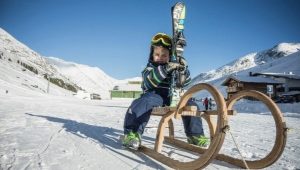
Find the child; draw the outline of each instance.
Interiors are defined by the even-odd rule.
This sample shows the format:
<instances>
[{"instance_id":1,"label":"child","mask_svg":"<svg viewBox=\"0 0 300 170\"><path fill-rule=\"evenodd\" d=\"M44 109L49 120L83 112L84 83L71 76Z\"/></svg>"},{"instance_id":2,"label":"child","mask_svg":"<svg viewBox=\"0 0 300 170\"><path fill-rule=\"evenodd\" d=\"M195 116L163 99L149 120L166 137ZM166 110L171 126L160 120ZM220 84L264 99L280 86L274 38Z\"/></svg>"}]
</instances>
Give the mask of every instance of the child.
<instances>
[{"instance_id":1,"label":"child","mask_svg":"<svg viewBox=\"0 0 300 170\"><path fill-rule=\"evenodd\" d=\"M188 85L191 80L189 71L187 68L187 63L183 58L181 63L170 62L172 46L172 39L167 35L163 33L157 33L152 39L149 59L146 68L142 72L143 81L142 85L143 93L140 98L133 101L130 107L129 107L125 116L124 127L124 137L122 142L125 147L139 148L141 141L141 137L148 122L153 108L160 106L170 106L170 101L169 90L171 79L171 74L174 70L178 69L184 72L185 78L184 86ZM204 135L201 118L189 116L183 116L182 118L186 135L188 139L188 143L200 146L206 146L208 143L208 139ZM189 99L188 105L195 105L199 108L195 102Z\"/></svg>"}]
</instances>

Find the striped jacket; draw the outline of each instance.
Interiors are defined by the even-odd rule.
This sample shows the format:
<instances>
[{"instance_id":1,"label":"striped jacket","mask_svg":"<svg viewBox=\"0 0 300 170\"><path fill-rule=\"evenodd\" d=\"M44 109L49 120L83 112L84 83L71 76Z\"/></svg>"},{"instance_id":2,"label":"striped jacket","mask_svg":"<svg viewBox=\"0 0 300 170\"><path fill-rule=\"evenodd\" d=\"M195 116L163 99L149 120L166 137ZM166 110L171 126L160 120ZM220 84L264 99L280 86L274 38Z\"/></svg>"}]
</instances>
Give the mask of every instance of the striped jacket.
<instances>
[{"instance_id":1,"label":"striped jacket","mask_svg":"<svg viewBox=\"0 0 300 170\"><path fill-rule=\"evenodd\" d=\"M143 77L142 88L144 93L153 91L157 94L163 97L163 98L168 97L170 84L171 82L171 76L167 74L165 68L166 64L160 64L149 62L146 67L142 72L142 79ZM191 81L190 73L188 69L187 68L185 72L186 76L186 80L184 84L184 87L188 85Z\"/></svg>"}]
</instances>

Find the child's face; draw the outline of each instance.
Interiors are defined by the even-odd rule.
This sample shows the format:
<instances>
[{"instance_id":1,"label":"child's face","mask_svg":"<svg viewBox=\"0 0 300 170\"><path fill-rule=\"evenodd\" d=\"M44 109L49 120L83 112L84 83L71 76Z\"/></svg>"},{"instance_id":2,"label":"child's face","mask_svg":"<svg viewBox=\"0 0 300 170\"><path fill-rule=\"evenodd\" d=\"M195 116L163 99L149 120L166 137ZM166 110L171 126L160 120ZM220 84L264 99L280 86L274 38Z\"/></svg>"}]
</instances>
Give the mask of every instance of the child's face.
<instances>
[{"instance_id":1,"label":"child's face","mask_svg":"<svg viewBox=\"0 0 300 170\"><path fill-rule=\"evenodd\" d=\"M153 60L155 63L164 64L168 62L170 58L169 50L165 48L160 46L156 46L155 48L154 46L153 56Z\"/></svg>"}]
</instances>

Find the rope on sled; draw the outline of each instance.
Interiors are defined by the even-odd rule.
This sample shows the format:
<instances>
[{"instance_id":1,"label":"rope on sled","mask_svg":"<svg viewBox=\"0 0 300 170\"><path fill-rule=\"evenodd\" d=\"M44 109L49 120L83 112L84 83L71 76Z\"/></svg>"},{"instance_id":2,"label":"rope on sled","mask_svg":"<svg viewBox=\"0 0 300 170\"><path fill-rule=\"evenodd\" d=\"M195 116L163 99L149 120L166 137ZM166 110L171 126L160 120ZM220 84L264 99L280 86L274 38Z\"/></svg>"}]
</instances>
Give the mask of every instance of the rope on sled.
<instances>
[{"instance_id":1,"label":"rope on sled","mask_svg":"<svg viewBox=\"0 0 300 170\"><path fill-rule=\"evenodd\" d=\"M230 131L228 129L228 133L229 132L231 136L238 151L241 157L246 168L246 169L250 169L249 168L246 161L245 160L242 154L236 141L235 140L235 139Z\"/></svg>"}]
</instances>

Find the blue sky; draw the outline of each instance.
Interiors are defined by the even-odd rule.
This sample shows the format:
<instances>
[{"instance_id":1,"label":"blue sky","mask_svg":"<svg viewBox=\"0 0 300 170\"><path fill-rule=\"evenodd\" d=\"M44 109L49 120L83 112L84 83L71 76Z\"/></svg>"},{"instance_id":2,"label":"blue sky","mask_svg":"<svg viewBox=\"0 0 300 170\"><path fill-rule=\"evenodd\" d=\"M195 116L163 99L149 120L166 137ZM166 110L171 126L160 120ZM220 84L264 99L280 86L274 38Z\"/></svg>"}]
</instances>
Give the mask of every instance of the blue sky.
<instances>
[{"instance_id":1,"label":"blue sky","mask_svg":"<svg viewBox=\"0 0 300 170\"><path fill-rule=\"evenodd\" d=\"M151 37L158 32L172 33L171 24L171 15L170 8L178 1L166 0L157 1L135 0L86 1L80 0L0 0L0 26L14 37L34 50L44 56L53 56L65 60L98 67L114 78L121 79L139 76L147 62ZM192 77L196 76L202 72L206 72L217 68L251 52L255 52L270 48L281 42L300 42L300 1L296 0L209 0L203 1L192 0L183 1L186 5L187 10L185 26L185 34L188 45L185 49L184 55L189 63Z\"/></svg>"}]
</instances>

